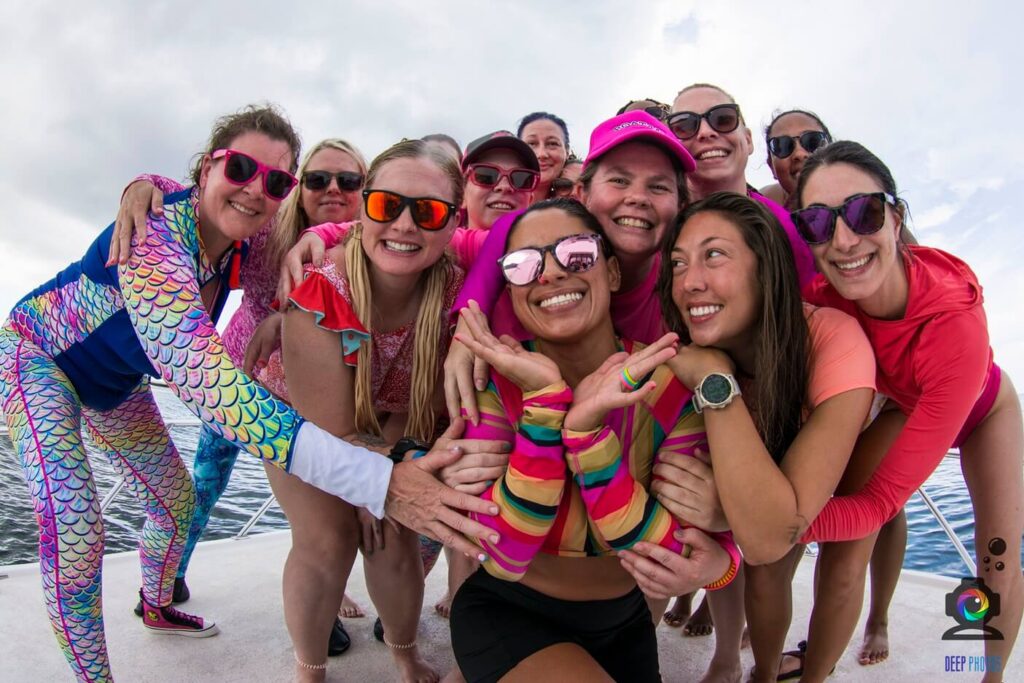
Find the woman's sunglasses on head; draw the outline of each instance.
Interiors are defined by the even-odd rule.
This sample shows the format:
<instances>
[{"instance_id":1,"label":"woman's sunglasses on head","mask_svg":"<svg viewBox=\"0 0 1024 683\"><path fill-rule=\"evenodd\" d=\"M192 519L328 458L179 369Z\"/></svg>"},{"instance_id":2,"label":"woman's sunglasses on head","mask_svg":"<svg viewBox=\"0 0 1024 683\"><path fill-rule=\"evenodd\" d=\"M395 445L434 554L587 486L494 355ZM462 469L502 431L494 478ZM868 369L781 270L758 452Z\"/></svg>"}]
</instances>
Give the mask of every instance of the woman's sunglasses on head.
<instances>
[{"instance_id":1,"label":"woman's sunglasses on head","mask_svg":"<svg viewBox=\"0 0 1024 683\"><path fill-rule=\"evenodd\" d=\"M429 231L442 230L456 210L455 204L438 199L427 197L409 197L393 192L382 190L363 190L365 214L369 219L379 223L395 221L408 206L412 220L419 228Z\"/></svg>"},{"instance_id":2,"label":"woman's sunglasses on head","mask_svg":"<svg viewBox=\"0 0 1024 683\"><path fill-rule=\"evenodd\" d=\"M816 205L795 211L791 215L794 223L801 236L808 244L815 245L827 243L832 239L836 226L836 217L841 216L850 230L859 235L866 236L878 232L885 223L885 204L896 205L896 198L884 192L850 195L842 205L835 207L820 206Z\"/></svg>"},{"instance_id":3,"label":"woman's sunglasses on head","mask_svg":"<svg viewBox=\"0 0 1024 683\"><path fill-rule=\"evenodd\" d=\"M531 191L536 188L539 181L539 173L532 170L521 168L515 168L506 170L491 164L480 163L471 165L467 172L468 179L476 185L488 189L496 187L503 178L507 178L510 186L516 191Z\"/></svg>"},{"instance_id":4,"label":"woman's sunglasses on head","mask_svg":"<svg viewBox=\"0 0 1024 683\"><path fill-rule=\"evenodd\" d=\"M552 244L542 247L527 247L510 252L501 257L498 261L506 281L513 285L524 286L536 281L543 273L545 266L545 254L550 252L560 267L567 273L579 273L589 271L597 262L600 250L600 236L593 233L582 233L563 237Z\"/></svg>"},{"instance_id":5,"label":"woman's sunglasses on head","mask_svg":"<svg viewBox=\"0 0 1024 683\"><path fill-rule=\"evenodd\" d=\"M340 191L351 192L358 190L362 187L364 180L364 176L358 173L345 171L336 173L322 171L311 171L304 174L302 179L305 187L311 191L322 191L327 189L330 185L332 179L336 179L337 184Z\"/></svg>"},{"instance_id":6,"label":"woman's sunglasses on head","mask_svg":"<svg viewBox=\"0 0 1024 683\"><path fill-rule=\"evenodd\" d=\"M286 171L265 165L246 154L233 149L216 149L211 154L211 159L216 160L225 158L223 171L225 179L235 185L243 186L248 184L258 175L263 175L263 190L268 197L277 201L285 199L297 182L295 176Z\"/></svg>"},{"instance_id":7,"label":"woman's sunglasses on head","mask_svg":"<svg viewBox=\"0 0 1024 683\"><path fill-rule=\"evenodd\" d=\"M711 128L718 133L725 134L735 131L739 125L741 117L738 105L729 103L714 106L703 113L688 111L677 112L669 115L665 123L679 139L685 140L696 136L699 131L702 119L706 120Z\"/></svg>"},{"instance_id":8,"label":"woman's sunglasses on head","mask_svg":"<svg viewBox=\"0 0 1024 683\"><path fill-rule=\"evenodd\" d=\"M777 158L783 159L792 155L796 148L797 142L809 155L830 142L829 136L822 131L807 131L797 136L776 136L768 139L768 147L771 154Z\"/></svg>"}]
</instances>

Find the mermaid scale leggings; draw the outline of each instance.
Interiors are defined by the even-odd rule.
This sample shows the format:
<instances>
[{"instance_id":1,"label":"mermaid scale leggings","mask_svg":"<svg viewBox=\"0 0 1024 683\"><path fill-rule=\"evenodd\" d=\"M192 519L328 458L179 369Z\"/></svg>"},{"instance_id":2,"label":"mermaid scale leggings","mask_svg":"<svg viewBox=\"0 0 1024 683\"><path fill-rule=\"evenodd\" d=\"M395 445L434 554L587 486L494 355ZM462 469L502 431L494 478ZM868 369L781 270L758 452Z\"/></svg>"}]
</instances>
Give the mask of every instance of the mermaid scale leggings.
<instances>
[{"instance_id":1,"label":"mermaid scale leggings","mask_svg":"<svg viewBox=\"0 0 1024 683\"><path fill-rule=\"evenodd\" d=\"M47 609L55 636L76 677L82 681L106 681L111 679L103 628L101 586L103 527L95 485L80 433L83 423L96 444L125 479L126 487L142 502L147 515L140 542L144 595L154 605L170 604L174 579L194 505L193 484L167 433L147 383L143 383L118 408L102 412L82 407L68 378L38 346L6 328L0 330L0 398L12 441L18 451L40 529L40 570Z\"/></svg>"}]
</instances>

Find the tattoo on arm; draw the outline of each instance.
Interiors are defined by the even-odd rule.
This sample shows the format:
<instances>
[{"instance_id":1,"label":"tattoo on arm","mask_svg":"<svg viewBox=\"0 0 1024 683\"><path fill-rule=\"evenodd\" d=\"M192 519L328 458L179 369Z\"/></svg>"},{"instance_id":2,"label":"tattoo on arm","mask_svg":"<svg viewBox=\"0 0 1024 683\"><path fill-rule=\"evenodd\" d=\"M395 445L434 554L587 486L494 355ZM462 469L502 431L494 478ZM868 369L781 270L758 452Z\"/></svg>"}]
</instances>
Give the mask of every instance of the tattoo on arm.
<instances>
[{"instance_id":1,"label":"tattoo on arm","mask_svg":"<svg viewBox=\"0 0 1024 683\"><path fill-rule=\"evenodd\" d=\"M391 445L386 443L383 438L370 434L359 434L346 437L345 440L354 445L359 446L386 456L390 451Z\"/></svg>"},{"instance_id":2,"label":"tattoo on arm","mask_svg":"<svg viewBox=\"0 0 1024 683\"><path fill-rule=\"evenodd\" d=\"M797 512L796 516L799 523L793 527L789 542L794 545L798 543L800 539L806 531L810 524L806 518L801 514Z\"/></svg>"}]
</instances>

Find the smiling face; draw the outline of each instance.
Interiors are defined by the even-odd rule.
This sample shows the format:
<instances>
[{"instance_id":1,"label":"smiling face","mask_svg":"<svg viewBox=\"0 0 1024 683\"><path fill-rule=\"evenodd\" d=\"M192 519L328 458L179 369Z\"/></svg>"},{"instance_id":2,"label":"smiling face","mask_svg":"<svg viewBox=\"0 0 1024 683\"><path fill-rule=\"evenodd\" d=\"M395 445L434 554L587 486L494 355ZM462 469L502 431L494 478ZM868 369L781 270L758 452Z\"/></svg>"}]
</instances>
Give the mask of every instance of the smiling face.
<instances>
[{"instance_id":1,"label":"smiling face","mask_svg":"<svg viewBox=\"0 0 1024 683\"><path fill-rule=\"evenodd\" d=\"M750 131L743 122L731 133L719 133L710 126L707 120L702 118L698 132L694 137L680 141L696 160L696 170L688 175L688 180L701 190L697 199L716 191L728 191L743 192L746 184L745 173L747 161L754 150ZM684 91L675 99L672 112L689 111L703 114L716 105L731 103L731 98L715 88L699 87Z\"/></svg>"},{"instance_id":2,"label":"smiling face","mask_svg":"<svg viewBox=\"0 0 1024 683\"><path fill-rule=\"evenodd\" d=\"M610 293L618 289L619 279L617 264L614 259L608 260L601 252L594 267L587 271L571 273L564 271L551 252L544 254L544 268L539 278L530 284L519 286L509 285L508 290L516 315L526 330L538 339L564 344L582 340L603 325L608 325L610 331ZM543 247L553 244L561 237L591 232L582 221L560 209L552 208L529 213L521 219L510 236L506 253L528 247Z\"/></svg>"},{"instance_id":3,"label":"smiling face","mask_svg":"<svg viewBox=\"0 0 1024 683\"><path fill-rule=\"evenodd\" d=\"M379 223L366 218L364 206L361 210L362 246L374 269L392 276L417 275L430 267L440 259L455 230L455 211L451 212L447 225L440 230L430 231L422 229L414 223L409 207L405 207L395 220L385 223ZM451 182L442 170L427 157L393 159L381 166L369 189L389 191L409 197L422 197L439 199L451 203L455 199Z\"/></svg>"},{"instance_id":4,"label":"smiling face","mask_svg":"<svg viewBox=\"0 0 1024 683\"><path fill-rule=\"evenodd\" d=\"M521 139L531 147L536 155L540 166L541 184L548 184L560 175L567 156L565 137L561 127L549 119L542 118L527 124L522 131Z\"/></svg>"},{"instance_id":5,"label":"smiling face","mask_svg":"<svg viewBox=\"0 0 1024 683\"><path fill-rule=\"evenodd\" d=\"M901 310L906 304L906 278L899 253L897 240L902 218L886 203L885 222L880 230L870 235L860 235L850 230L842 217L837 217L835 229L831 241L811 247L818 269L843 298L855 301L872 315L887 317L886 311ZM816 205L832 207L841 206L851 195L883 191L883 187L874 177L855 166L843 162L818 166L806 180L801 197L801 207Z\"/></svg>"},{"instance_id":6,"label":"smiling face","mask_svg":"<svg viewBox=\"0 0 1024 683\"><path fill-rule=\"evenodd\" d=\"M779 158L770 154L770 163L773 174L785 192L790 195L795 188L804 163L810 154L797 141L793 153L785 158ZM793 112L782 116L775 121L768 133L768 137L787 136L796 138L806 131L823 131L822 127L814 118L799 112Z\"/></svg>"},{"instance_id":7,"label":"smiling face","mask_svg":"<svg viewBox=\"0 0 1024 683\"><path fill-rule=\"evenodd\" d=\"M272 199L264 193L264 174L258 173L247 185L241 186L229 182L224 175L225 156L215 160L208 155L203 161L199 179L199 218L204 230L213 230L229 241L244 240L254 235L274 217L282 201ZM273 139L262 133L248 132L236 136L226 147L241 152L270 167L290 171L294 162L294 154L287 142Z\"/></svg>"},{"instance_id":8,"label":"smiling face","mask_svg":"<svg viewBox=\"0 0 1024 683\"><path fill-rule=\"evenodd\" d=\"M581 191L581 201L598 219L606 233L615 253L621 257L649 257L656 253L667 228L679 209L679 199L675 169L666 152L654 144L639 142L627 142L612 149L597 160L598 167L588 187Z\"/></svg>"},{"instance_id":9,"label":"smiling face","mask_svg":"<svg viewBox=\"0 0 1024 683\"><path fill-rule=\"evenodd\" d=\"M300 185L301 194L300 201L311 226L328 222L339 223L353 220L358 216L360 205L360 190L348 191L341 190L334 176L326 189L320 190L309 190L304 183ZM342 172L363 173L355 159L350 155L342 150L326 147L315 153L309 160L303 172L305 174L317 171L325 171L333 175Z\"/></svg>"},{"instance_id":10,"label":"smiling face","mask_svg":"<svg viewBox=\"0 0 1024 683\"><path fill-rule=\"evenodd\" d=\"M469 179L465 182L464 203L467 213L468 227L488 230L498 218L507 213L520 210L528 206L533 195L533 191L524 191L513 189L507 176L501 178L498 184L492 188L481 187ZM521 159L509 149L496 148L485 153L473 161L474 164L487 164L500 167L505 173L512 169L525 168Z\"/></svg>"},{"instance_id":11,"label":"smiling face","mask_svg":"<svg viewBox=\"0 0 1024 683\"><path fill-rule=\"evenodd\" d=\"M693 341L700 346L713 346L729 352L734 358L750 356L752 350L753 333L762 307L762 297L757 274L758 263L756 255L747 244L737 226L722 214L714 211L703 211L690 218L684 225L672 250L672 298Z\"/></svg>"}]
</instances>

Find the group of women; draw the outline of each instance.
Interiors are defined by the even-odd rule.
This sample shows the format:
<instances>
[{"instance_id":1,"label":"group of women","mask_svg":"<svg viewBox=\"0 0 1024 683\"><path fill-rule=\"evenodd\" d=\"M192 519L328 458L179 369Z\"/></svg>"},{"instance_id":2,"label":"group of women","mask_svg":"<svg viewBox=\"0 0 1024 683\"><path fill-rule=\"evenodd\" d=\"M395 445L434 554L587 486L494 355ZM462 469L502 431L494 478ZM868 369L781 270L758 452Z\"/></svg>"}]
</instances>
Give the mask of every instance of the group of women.
<instances>
[{"instance_id":1,"label":"group of women","mask_svg":"<svg viewBox=\"0 0 1024 683\"><path fill-rule=\"evenodd\" d=\"M1006 563L983 577L1003 603L985 654L1009 659L1024 606L1020 556L1024 528L1021 411L1011 383L992 361L978 281L965 263L950 254L908 242L907 209L885 164L858 142L836 142L816 115L795 109L775 117L765 134L777 186L757 192L745 180L753 139L738 103L717 85L695 84L681 90L671 107L649 99L632 102L593 130L583 164L571 164L568 128L561 118L541 111L524 117L516 131L485 134L462 150L446 135L399 141L367 165L356 147L338 138L320 142L299 162L299 136L273 107L252 107L219 120L187 186L145 175L128 187L117 224L105 230L83 258L19 302L0 333L0 395L37 512L44 593L55 636L78 680L110 680L100 597L102 525L81 427L114 463L146 508L139 615L154 633L214 636L216 625L171 606L188 599L187 562L240 449L260 458L292 529L292 547L283 571L285 620L294 648L296 681L324 680L328 655L346 650L344 588L358 549L384 641L402 681L439 680L415 644L424 581L442 541L448 548L451 635L457 667L446 680L676 680L659 666L655 631L670 598L705 588L718 636L705 681L740 681L740 646L746 622L755 662L751 680L826 679L854 634L869 563L873 595L865 643L868 663L887 655L887 612L906 542L902 506L951 446L957 446L974 508L978 554L1002 538ZM193 484L152 402L147 377L160 375L204 423ZM822 544L807 644L784 661L793 572L805 542ZM229 289L241 287L243 300L221 339L213 327Z\"/></svg>"}]
</instances>

